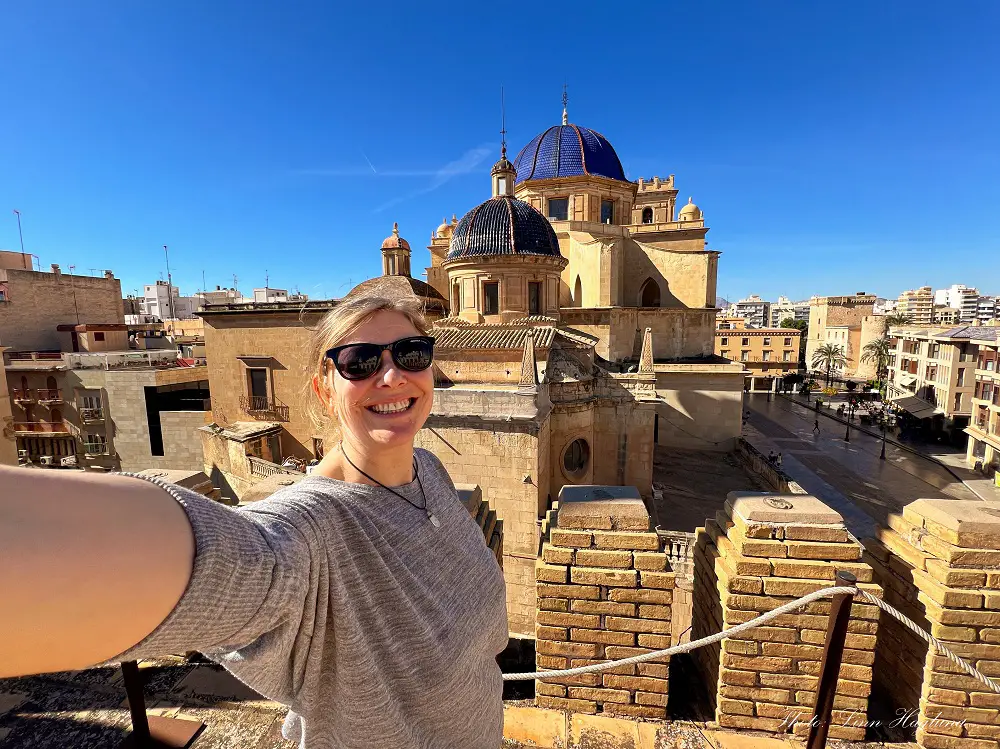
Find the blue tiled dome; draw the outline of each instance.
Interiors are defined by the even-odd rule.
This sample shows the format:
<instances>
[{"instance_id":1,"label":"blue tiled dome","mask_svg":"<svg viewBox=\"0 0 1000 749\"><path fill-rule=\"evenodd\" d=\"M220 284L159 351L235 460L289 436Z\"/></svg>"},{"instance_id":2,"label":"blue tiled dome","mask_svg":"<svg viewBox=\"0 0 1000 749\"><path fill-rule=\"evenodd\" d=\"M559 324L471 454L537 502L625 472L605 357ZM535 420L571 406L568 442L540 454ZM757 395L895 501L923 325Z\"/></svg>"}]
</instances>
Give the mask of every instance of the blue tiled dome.
<instances>
[{"instance_id":1,"label":"blue tiled dome","mask_svg":"<svg viewBox=\"0 0 1000 749\"><path fill-rule=\"evenodd\" d=\"M465 214L454 229L447 260L476 256L501 255L538 255L561 256L556 235L547 219L529 204L509 196L498 196L485 201Z\"/></svg>"},{"instance_id":2,"label":"blue tiled dome","mask_svg":"<svg viewBox=\"0 0 1000 749\"><path fill-rule=\"evenodd\" d=\"M569 124L551 127L535 137L523 148L514 160L517 184L526 180L595 175L622 181L627 181L617 154L607 139L595 131L575 125Z\"/></svg>"}]
</instances>

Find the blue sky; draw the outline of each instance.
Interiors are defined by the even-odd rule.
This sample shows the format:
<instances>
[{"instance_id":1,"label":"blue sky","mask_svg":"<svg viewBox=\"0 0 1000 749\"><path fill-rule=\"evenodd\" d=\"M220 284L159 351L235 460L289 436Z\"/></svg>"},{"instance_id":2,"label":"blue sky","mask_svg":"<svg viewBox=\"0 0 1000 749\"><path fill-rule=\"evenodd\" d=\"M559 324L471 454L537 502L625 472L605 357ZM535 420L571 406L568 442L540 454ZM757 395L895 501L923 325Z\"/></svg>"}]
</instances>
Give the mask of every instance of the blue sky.
<instances>
[{"instance_id":1,"label":"blue sky","mask_svg":"<svg viewBox=\"0 0 1000 749\"><path fill-rule=\"evenodd\" d=\"M743 2L520 4L169 2L38 1L5 8L0 56L4 100L0 126L0 248L19 248L14 208L21 210L26 251L80 273L111 267L128 293L164 274L162 244L170 245L172 278L187 295L207 285L263 286L296 287L316 298L334 296L380 271L379 247L395 220L415 251L414 268L428 265L427 240L443 216L460 215L490 195L488 171L499 150L499 86L506 88L508 142L513 154L536 133L560 120L562 83L569 83L570 120L608 136L632 179L673 173L684 200L690 194L706 213L711 248L722 251L718 293L727 297L854 293L861 290L894 296L907 287L964 283L1000 294L1000 85L1000 4L987 0L949 4L892 0L877 3Z\"/></svg>"}]
</instances>

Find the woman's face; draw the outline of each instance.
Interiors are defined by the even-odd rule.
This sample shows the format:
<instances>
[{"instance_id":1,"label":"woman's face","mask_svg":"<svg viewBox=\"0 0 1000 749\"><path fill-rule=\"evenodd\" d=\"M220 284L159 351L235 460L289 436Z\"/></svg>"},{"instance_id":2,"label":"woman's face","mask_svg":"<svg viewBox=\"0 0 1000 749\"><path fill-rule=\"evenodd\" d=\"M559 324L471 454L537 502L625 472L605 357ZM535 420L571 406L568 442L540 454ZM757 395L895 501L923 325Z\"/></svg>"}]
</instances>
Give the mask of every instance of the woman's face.
<instances>
[{"instance_id":1,"label":"woman's face","mask_svg":"<svg viewBox=\"0 0 1000 749\"><path fill-rule=\"evenodd\" d=\"M344 379L331 363L327 372L327 392L333 391L327 405L331 415L338 419L346 439L355 449L364 450L399 446L412 443L417 432L423 425L431 411L434 385L433 366L417 373L397 367L389 350L384 350L381 367L372 377L362 380ZM388 344L403 338L422 335L401 313L383 310L377 313L349 337L337 344L364 343ZM406 410L384 413L384 407L406 405Z\"/></svg>"}]
</instances>

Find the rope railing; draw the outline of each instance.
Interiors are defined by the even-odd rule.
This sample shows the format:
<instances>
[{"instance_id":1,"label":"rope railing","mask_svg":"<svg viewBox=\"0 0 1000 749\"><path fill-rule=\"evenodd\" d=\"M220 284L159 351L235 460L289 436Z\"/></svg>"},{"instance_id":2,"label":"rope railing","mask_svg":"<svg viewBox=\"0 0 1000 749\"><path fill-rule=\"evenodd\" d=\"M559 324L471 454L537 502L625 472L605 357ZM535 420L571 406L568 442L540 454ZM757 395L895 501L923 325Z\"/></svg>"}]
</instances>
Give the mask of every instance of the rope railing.
<instances>
[{"instance_id":1,"label":"rope railing","mask_svg":"<svg viewBox=\"0 0 1000 749\"><path fill-rule=\"evenodd\" d=\"M855 586L835 586L819 590L764 613L749 621L695 641L623 659L569 669L536 671L531 673L521 673L503 674L503 681L530 680L572 676L603 671L688 652L756 628L779 616L796 611L815 601L840 594L860 597L898 620L971 676L981 682L992 691L1000 694L1000 684L986 676L895 608L867 592Z\"/></svg>"}]
</instances>

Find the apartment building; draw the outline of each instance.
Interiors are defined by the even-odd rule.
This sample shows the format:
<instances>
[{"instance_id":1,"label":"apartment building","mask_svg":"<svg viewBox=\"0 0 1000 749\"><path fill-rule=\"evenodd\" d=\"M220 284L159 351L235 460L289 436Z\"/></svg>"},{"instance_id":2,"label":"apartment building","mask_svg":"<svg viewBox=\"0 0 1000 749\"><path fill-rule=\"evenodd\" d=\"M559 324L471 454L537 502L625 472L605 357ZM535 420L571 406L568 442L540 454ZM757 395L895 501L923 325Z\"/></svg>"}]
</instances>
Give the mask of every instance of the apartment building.
<instances>
[{"instance_id":1,"label":"apartment building","mask_svg":"<svg viewBox=\"0 0 1000 749\"><path fill-rule=\"evenodd\" d=\"M923 286L918 289L905 291L900 294L897 301L896 312L902 315L906 315L914 325L933 325L934 295L931 286Z\"/></svg>"},{"instance_id":2,"label":"apartment building","mask_svg":"<svg viewBox=\"0 0 1000 749\"><path fill-rule=\"evenodd\" d=\"M895 352L890 361L889 380L889 399L918 418L938 417L942 422L941 427L950 429L955 433L960 432L968 426L972 412L972 400L975 389L975 373L979 346L969 337L973 327L943 328L906 326L892 329L890 336L896 343Z\"/></svg>"},{"instance_id":3,"label":"apartment building","mask_svg":"<svg viewBox=\"0 0 1000 749\"><path fill-rule=\"evenodd\" d=\"M780 327L783 320L790 318L796 321L808 322L810 306L808 300L804 301L794 302L787 297L780 295L778 301L771 304L769 327L776 328Z\"/></svg>"},{"instance_id":4,"label":"apartment building","mask_svg":"<svg viewBox=\"0 0 1000 749\"><path fill-rule=\"evenodd\" d=\"M980 296L978 300L976 318L978 325L988 325L990 321L995 320L1000 317L1000 313L997 308L997 298L994 296Z\"/></svg>"},{"instance_id":5,"label":"apartment building","mask_svg":"<svg viewBox=\"0 0 1000 749\"><path fill-rule=\"evenodd\" d=\"M715 336L715 353L722 357L742 364L747 371L745 386L746 392L766 392L777 388L777 382L786 374L799 371L800 365L799 360L802 332L796 329L774 328L750 328L742 318L728 318L719 321Z\"/></svg>"},{"instance_id":6,"label":"apartment building","mask_svg":"<svg viewBox=\"0 0 1000 749\"><path fill-rule=\"evenodd\" d=\"M141 313L160 321L168 319L193 319L201 301L193 296L181 296L178 288L164 281L158 281L154 284L145 286Z\"/></svg>"},{"instance_id":7,"label":"apartment building","mask_svg":"<svg viewBox=\"0 0 1000 749\"><path fill-rule=\"evenodd\" d=\"M974 325L977 319L978 303L980 297L978 289L969 287L962 284L955 284L948 288L936 290L934 294L934 301L935 307L948 307L958 309L958 323L965 325Z\"/></svg>"},{"instance_id":8,"label":"apartment building","mask_svg":"<svg viewBox=\"0 0 1000 749\"><path fill-rule=\"evenodd\" d=\"M975 382L972 397L972 413L970 422L965 431L969 438L967 446L967 462L971 465L979 463L987 470L995 474L1000 467L1000 327L967 327L969 342L977 345L978 351L975 368Z\"/></svg>"},{"instance_id":9,"label":"apartment building","mask_svg":"<svg viewBox=\"0 0 1000 749\"><path fill-rule=\"evenodd\" d=\"M207 366L183 366L175 350L130 351L125 325L59 325L57 333L62 343L60 351L7 351L3 353L5 384L10 394L11 421L3 436L15 446L18 463L40 467L135 471L152 468L200 470L203 463L197 429L206 423L205 413L209 406Z\"/></svg>"},{"instance_id":10,"label":"apartment building","mask_svg":"<svg viewBox=\"0 0 1000 749\"><path fill-rule=\"evenodd\" d=\"M757 295L752 295L747 298L740 300L736 305L736 316L744 319L749 327L764 328L770 324L771 314L771 303L763 299Z\"/></svg>"}]
</instances>

